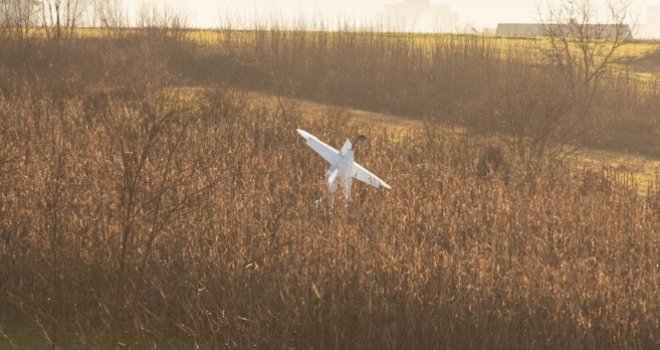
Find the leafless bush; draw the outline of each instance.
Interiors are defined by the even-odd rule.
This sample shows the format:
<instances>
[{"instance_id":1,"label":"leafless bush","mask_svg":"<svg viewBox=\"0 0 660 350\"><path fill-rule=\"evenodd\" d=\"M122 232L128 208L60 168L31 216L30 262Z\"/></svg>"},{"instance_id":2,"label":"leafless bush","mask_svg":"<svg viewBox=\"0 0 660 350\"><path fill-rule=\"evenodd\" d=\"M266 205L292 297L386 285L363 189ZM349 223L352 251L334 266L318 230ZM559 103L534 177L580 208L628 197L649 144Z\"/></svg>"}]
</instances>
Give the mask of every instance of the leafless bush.
<instances>
[{"instance_id":1,"label":"leafless bush","mask_svg":"<svg viewBox=\"0 0 660 350\"><path fill-rule=\"evenodd\" d=\"M510 71L509 78L503 80L495 90L479 101L475 108L472 123L481 133L501 133L510 153L516 159L511 159L529 176L536 176L539 169L547 170L554 164L561 164L561 159L571 154L587 142L591 128L587 121L576 119L576 111L570 95L563 91L550 72L546 72L544 76L536 76L533 80L519 79L520 76L533 76L524 72L525 66Z\"/></svg>"},{"instance_id":2,"label":"leafless bush","mask_svg":"<svg viewBox=\"0 0 660 350\"><path fill-rule=\"evenodd\" d=\"M558 69L562 74L568 87L572 93L575 101L580 107L580 117L586 118L603 79L609 74L615 62L622 59L617 54L623 46L632 40L632 30L628 22L631 21L632 1L628 0L565 0L556 5L551 6L541 15L543 24L543 34L550 41L550 46L540 46L541 50ZM604 24L597 23L599 19L604 19Z\"/></svg>"},{"instance_id":3,"label":"leafless bush","mask_svg":"<svg viewBox=\"0 0 660 350\"><path fill-rule=\"evenodd\" d=\"M36 22L37 12L37 1L27 0L4 0L0 2L0 42L5 50L12 49L18 52L25 54L32 44L33 36L31 31Z\"/></svg>"},{"instance_id":4,"label":"leafless bush","mask_svg":"<svg viewBox=\"0 0 660 350\"><path fill-rule=\"evenodd\" d=\"M504 145L500 142L492 141L486 144L483 148L482 153L479 158L476 169L477 176L484 178L496 176L500 176L507 181L510 175L511 177L511 160L507 159L508 155Z\"/></svg>"},{"instance_id":5,"label":"leafless bush","mask_svg":"<svg viewBox=\"0 0 660 350\"><path fill-rule=\"evenodd\" d=\"M36 2L41 14L41 21L42 27L45 31L47 38L58 45L64 42L69 43L74 35L80 20L90 4L90 0L38 0Z\"/></svg>"},{"instance_id":6,"label":"leafless bush","mask_svg":"<svg viewBox=\"0 0 660 350\"><path fill-rule=\"evenodd\" d=\"M172 39L181 41L187 38L187 26L186 19L184 15L175 11L166 5L162 5L157 2L152 3L144 2L137 15L137 26L142 29L142 34L147 33L152 41L157 38L164 39Z\"/></svg>"}]
</instances>

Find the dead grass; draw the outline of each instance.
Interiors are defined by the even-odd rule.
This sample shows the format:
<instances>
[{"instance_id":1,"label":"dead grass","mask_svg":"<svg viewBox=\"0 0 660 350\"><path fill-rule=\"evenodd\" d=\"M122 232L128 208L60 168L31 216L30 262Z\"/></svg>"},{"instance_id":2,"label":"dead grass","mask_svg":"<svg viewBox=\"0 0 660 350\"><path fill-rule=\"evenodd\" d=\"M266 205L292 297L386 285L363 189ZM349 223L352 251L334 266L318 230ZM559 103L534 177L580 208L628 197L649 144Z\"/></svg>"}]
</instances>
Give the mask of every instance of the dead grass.
<instances>
[{"instance_id":1,"label":"dead grass","mask_svg":"<svg viewBox=\"0 0 660 350\"><path fill-rule=\"evenodd\" d=\"M255 92L244 91L246 97L249 101L275 108L283 103L296 109L306 123L332 120L338 118L346 118L346 125L369 129L379 129L389 134L392 141L405 140L410 132L422 132L428 125L421 121L388 114L368 111L345 107L333 106L307 100L285 97L281 97ZM630 175L641 194L645 194L654 184L657 174L660 174L660 159L627 153L595 149L584 147L580 147L567 156L568 165L573 164L576 168L594 171L599 171L604 168L623 176ZM467 129L454 126L449 126L438 123L433 123L434 129L445 137L452 137L469 133ZM203 93L201 88L175 88L178 96L187 96L191 93ZM506 137L504 134L498 137Z\"/></svg>"},{"instance_id":2,"label":"dead grass","mask_svg":"<svg viewBox=\"0 0 660 350\"><path fill-rule=\"evenodd\" d=\"M200 52L183 50L190 44L149 36L71 43L72 51L39 51L19 59L4 51L0 79L4 93L0 99L0 285L0 330L17 329L6 325L18 319L40 334L49 348L249 348L655 348L659 346L660 314L660 195L655 183L643 197L620 174L575 171L544 152L530 153L529 135L520 135L520 150L491 135L502 132L492 123L490 137L469 132L446 133L446 127L429 122L422 128L399 128L397 118L379 115L384 124L343 123L351 117L342 109L328 110L312 104L310 111L330 118L310 118L303 105L285 99L259 98L222 84L253 74L276 87L290 89L292 80L280 80L256 61L233 62L231 56L213 72L206 63L219 63ZM314 208L313 201L324 195L324 162L307 149L294 130L302 126L334 145L360 132L370 139L358 155L359 161L394 186L391 192L356 185L353 201L331 210ZM405 76L418 66L397 72L403 86L362 94L368 75L335 71L342 78L315 87L338 89L355 78L349 106L365 97L368 104L380 101L382 91L409 108L401 93L413 79ZM534 92L503 104L482 104L463 111L486 110L484 106L501 106L500 115L506 123L522 122L524 112L539 95ZM479 51L458 51L466 54L445 71L480 77L478 72L463 70L465 62L485 62L481 67L498 67ZM183 94L171 85L195 83L203 88ZM643 110L635 96L625 100L630 111ZM461 80L445 76L425 83L444 81L450 86ZM479 85L480 79L466 83L455 91ZM227 74L213 86L201 84ZM538 131L523 122L518 130ZM231 74L237 64L250 67ZM427 96L442 92L414 90ZM206 81L194 73L208 72ZM346 95L329 93L330 100ZM391 78L377 75L384 84Z\"/></svg>"}]
</instances>

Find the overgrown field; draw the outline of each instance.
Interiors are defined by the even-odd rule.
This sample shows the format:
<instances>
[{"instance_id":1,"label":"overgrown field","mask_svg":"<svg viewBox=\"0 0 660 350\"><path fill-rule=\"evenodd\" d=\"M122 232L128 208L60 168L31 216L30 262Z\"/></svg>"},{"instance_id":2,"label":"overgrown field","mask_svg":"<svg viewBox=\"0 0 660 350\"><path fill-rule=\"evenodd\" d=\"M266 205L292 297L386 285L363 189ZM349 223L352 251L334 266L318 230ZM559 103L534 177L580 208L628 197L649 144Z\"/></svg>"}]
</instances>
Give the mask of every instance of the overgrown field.
<instances>
[{"instance_id":1,"label":"overgrown field","mask_svg":"<svg viewBox=\"0 0 660 350\"><path fill-rule=\"evenodd\" d=\"M555 143L573 143L610 150L620 150L656 156L660 154L658 114L660 110L660 91L655 78L638 79L640 74L615 63L596 88L589 110L576 116L575 106L584 102L572 96L571 83L554 66L539 58L540 53L530 53L536 44L529 39L495 39L488 37L442 35L417 37L406 35L340 32L336 33L263 31L252 33L226 31L216 34L221 38L216 45L208 45L201 49L196 60L188 60L179 67L198 82L209 83L220 81L245 88L346 106L391 113L421 120L454 124L489 133L498 131L552 138ZM629 68L634 68L634 60L629 59L618 63L627 62ZM632 44L618 52L625 57ZM653 43L648 43L644 52L652 51Z\"/></svg>"},{"instance_id":2,"label":"overgrown field","mask_svg":"<svg viewBox=\"0 0 660 350\"><path fill-rule=\"evenodd\" d=\"M610 135L609 147L640 147L639 151L654 153L659 145L632 142L658 135L657 90L641 90L621 79L602 91L596 113L583 120L563 110L564 94L550 71L491 58L485 48L448 43L431 58L400 41L395 46L349 41L330 47L319 41L269 40L254 47L206 47L147 32L129 37L75 40L61 45L38 42L25 50L2 48L0 59L0 348L21 348L21 327L40 333L50 348L469 348L658 348L660 343L660 193L654 186L642 197L625 176L606 172L581 172L564 163L554 144L575 142L588 124L590 135ZM324 195L324 164L294 132L300 126L335 145L362 132L370 141L358 150L358 160L393 186L392 192L355 185L353 202L316 210L313 202ZM428 121L427 128L393 138L383 129L348 126L340 111L324 120L305 118L291 102L263 103L246 97L236 86L409 114ZM438 120L470 127L474 132L449 134L436 127ZM184 97L171 86L204 86Z\"/></svg>"},{"instance_id":3,"label":"overgrown field","mask_svg":"<svg viewBox=\"0 0 660 350\"><path fill-rule=\"evenodd\" d=\"M541 37L502 37L485 35L455 34L443 33L439 34L429 33L381 32L377 31L348 32L352 36L369 40L373 37L395 41L400 38L404 38L409 43L432 49L437 43L439 38L445 40L464 41L468 42L477 38L487 44L500 49L504 53L511 53L517 56L528 55L536 55L535 51L540 46L549 46L548 40ZM264 36L300 35L309 37L324 36L331 41L346 35L346 31L340 30L332 32L301 30L238 30L229 28L225 29L182 29L175 31L200 45L229 45L239 42L243 45L249 44L253 45ZM75 28L76 37L101 39L109 36L137 34L145 28L132 29L124 28L119 29L109 28ZM616 54L620 57L638 57L654 52L660 45L657 40L637 40L624 45L621 51Z\"/></svg>"}]
</instances>

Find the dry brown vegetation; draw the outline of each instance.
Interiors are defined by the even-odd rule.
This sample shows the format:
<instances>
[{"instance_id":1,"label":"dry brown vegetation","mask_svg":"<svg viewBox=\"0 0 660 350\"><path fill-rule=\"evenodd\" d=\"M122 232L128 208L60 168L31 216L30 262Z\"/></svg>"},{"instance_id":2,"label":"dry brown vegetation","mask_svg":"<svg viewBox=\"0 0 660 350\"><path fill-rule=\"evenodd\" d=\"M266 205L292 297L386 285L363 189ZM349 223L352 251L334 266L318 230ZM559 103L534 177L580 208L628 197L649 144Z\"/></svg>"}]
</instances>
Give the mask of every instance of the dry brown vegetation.
<instances>
[{"instance_id":1,"label":"dry brown vegetation","mask_svg":"<svg viewBox=\"0 0 660 350\"><path fill-rule=\"evenodd\" d=\"M626 178L606 171L581 173L560 162L551 145L581 141L604 146L658 153L658 90L618 77L599 92L591 116L575 116L572 100L551 68L503 58L497 50L474 37L438 37L431 45L411 44L406 37L344 33L256 32L256 41L231 41L232 32L222 32L216 45L201 46L154 31L104 39L72 40L64 46L37 41L21 52L4 45L0 52L0 347L20 346L5 329L14 323L37 329L51 348L430 348L658 348L660 342L660 192L654 187L641 197ZM353 202L317 211L312 202L323 195L323 161L312 154L294 132L300 126L335 144L359 132L369 135L369 142L357 157L394 187L390 193L357 185ZM378 129L346 129L343 118L313 121L303 119L293 104L257 104L231 86L257 89L426 118L429 127L395 139ZM448 135L434 126L435 120L461 124L480 133ZM171 85L207 87L185 97Z\"/></svg>"}]
</instances>

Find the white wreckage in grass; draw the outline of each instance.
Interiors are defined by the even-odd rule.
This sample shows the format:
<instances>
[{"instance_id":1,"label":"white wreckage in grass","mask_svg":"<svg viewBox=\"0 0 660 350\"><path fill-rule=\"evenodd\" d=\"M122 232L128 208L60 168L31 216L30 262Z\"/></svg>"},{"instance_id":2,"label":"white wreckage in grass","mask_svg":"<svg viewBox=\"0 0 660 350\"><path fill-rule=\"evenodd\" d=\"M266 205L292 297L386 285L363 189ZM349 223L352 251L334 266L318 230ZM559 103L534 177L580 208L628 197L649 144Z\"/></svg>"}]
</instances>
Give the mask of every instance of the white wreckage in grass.
<instances>
[{"instance_id":1,"label":"white wreckage in grass","mask_svg":"<svg viewBox=\"0 0 660 350\"><path fill-rule=\"evenodd\" d=\"M334 204L334 195L338 189L340 182L343 188L345 200L350 200L352 179L354 178L376 188L382 187L392 189L389 185L359 164L354 161L354 145L367 139L362 135L358 136L354 142L347 140L339 151L321 141L315 136L301 129L296 130L306 141L307 145L311 148L328 162L330 166L325 176L329 191L329 204L332 208ZM321 203L320 199L317 204Z\"/></svg>"}]
</instances>

